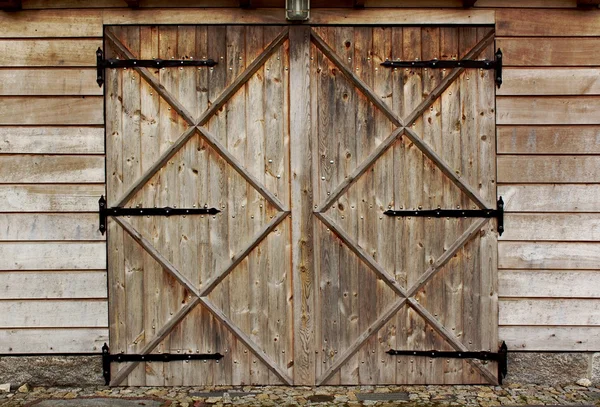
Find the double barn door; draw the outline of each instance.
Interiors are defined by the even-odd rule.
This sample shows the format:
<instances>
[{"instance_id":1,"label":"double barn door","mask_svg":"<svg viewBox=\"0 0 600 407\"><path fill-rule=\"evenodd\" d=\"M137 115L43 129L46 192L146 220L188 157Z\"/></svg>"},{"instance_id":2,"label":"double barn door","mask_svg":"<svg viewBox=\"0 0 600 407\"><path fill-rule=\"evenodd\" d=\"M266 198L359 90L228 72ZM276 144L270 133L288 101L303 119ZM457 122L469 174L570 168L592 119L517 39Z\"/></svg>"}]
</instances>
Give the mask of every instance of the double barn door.
<instances>
[{"instance_id":1,"label":"double barn door","mask_svg":"<svg viewBox=\"0 0 600 407\"><path fill-rule=\"evenodd\" d=\"M380 64L387 59L419 60L493 57L493 30L489 27L117 26L105 28L106 58L135 59L213 59L217 65L156 68L106 69L107 207L214 209L217 213L164 216L114 216L108 220L109 309L111 354L222 354L221 360L113 363L111 384L141 385L286 384L491 383L497 380L495 362L389 355L388 350L497 350L496 220L472 218L389 217L386 209L495 208L495 124L493 71L473 69L386 68Z\"/></svg>"}]
</instances>

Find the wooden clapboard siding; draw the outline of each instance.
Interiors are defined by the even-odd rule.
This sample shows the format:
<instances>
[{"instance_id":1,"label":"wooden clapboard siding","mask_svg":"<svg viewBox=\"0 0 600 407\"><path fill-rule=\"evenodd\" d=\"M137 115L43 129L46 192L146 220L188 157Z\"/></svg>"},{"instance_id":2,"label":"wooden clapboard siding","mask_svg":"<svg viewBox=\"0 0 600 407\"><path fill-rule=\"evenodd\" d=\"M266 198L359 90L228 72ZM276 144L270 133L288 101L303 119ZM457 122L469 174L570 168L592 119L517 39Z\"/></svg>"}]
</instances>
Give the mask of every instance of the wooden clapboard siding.
<instances>
[{"instance_id":1,"label":"wooden clapboard siding","mask_svg":"<svg viewBox=\"0 0 600 407\"><path fill-rule=\"evenodd\" d=\"M600 347L600 327L594 326L500 326L499 330L500 336L506 342L509 349L517 351L521 350L526 351L555 351L559 350L576 351L597 351Z\"/></svg>"},{"instance_id":2,"label":"wooden clapboard siding","mask_svg":"<svg viewBox=\"0 0 600 407\"><path fill-rule=\"evenodd\" d=\"M554 10L546 8L542 9L533 9L525 10L516 8L514 9L501 9L496 11L496 32L498 36L533 36L538 37L583 36L598 37L600 29L600 14L591 10ZM563 1L563 3L570 4L570 8L574 6L574 1ZM548 0L542 2L549 4L545 7L553 7ZM477 4L479 6L483 1L479 0ZM516 7L521 7L518 3ZM520 2L525 4L529 2Z\"/></svg>"},{"instance_id":3,"label":"wooden clapboard siding","mask_svg":"<svg viewBox=\"0 0 600 407\"><path fill-rule=\"evenodd\" d=\"M0 328L48 328L59 327L63 328L72 327L89 327L102 328L107 326L108 313L106 300L0 300L0 315L4 315L0 323Z\"/></svg>"},{"instance_id":4,"label":"wooden clapboard siding","mask_svg":"<svg viewBox=\"0 0 600 407\"><path fill-rule=\"evenodd\" d=\"M584 125L528 126L524 126L497 126L497 136L498 154L538 154L542 155L561 154L600 154L600 126L594 125Z\"/></svg>"},{"instance_id":5,"label":"wooden clapboard siding","mask_svg":"<svg viewBox=\"0 0 600 407\"><path fill-rule=\"evenodd\" d=\"M104 240L104 236L98 232L98 213L0 213L0 241L55 240Z\"/></svg>"},{"instance_id":6,"label":"wooden clapboard siding","mask_svg":"<svg viewBox=\"0 0 600 407\"><path fill-rule=\"evenodd\" d=\"M10 126L2 126L0 129L0 154L13 154L17 153L26 154L104 154L104 128L100 127L85 127L81 126L73 127L64 126L60 127L44 126L18 127Z\"/></svg>"},{"instance_id":7,"label":"wooden clapboard siding","mask_svg":"<svg viewBox=\"0 0 600 407\"><path fill-rule=\"evenodd\" d=\"M0 125L102 125L104 122L102 97L95 96L61 97L35 97L31 96L19 97L0 97Z\"/></svg>"},{"instance_id":8,"label":"wooden clapboard siding","mask_svg":"<svg viewBox=\"0 0 600 407\"><path fill-rule=\"evenodd\" d=\"M531 125L535 124L544 125L554 124L558 125L565 124L600 124L600 117L597 113L600 109L600 96L549 96L545 97L533 96L523 96L517 97L505 96L497 97L497 123L500 125Z\"/></svg>"},{"instance_id":9,"label":"wooden clapboard siding","mask_svg":"<svg viewBox=\"0 0 600 407\"><path fill-rule=\"evenodd\" d=\"M2 68L0 71L0 96L56 95L60 96L77 95L102 95L102 89L96 84L96 70L91 68L64 68L50 69L42 68L28 69L22 68Z\"/></svg>"},{"instance_id":10,"label":"wooden clapboard siding","mask_svg":"<svg viewBox=\"0 0 600 407\"><path fill-rule=\"evenodd\" d=\"M0 296L3 300L10 299L84 299L88 298L97 299L106 299L106 271L56 271L40 272L36 271L16 272L5 272L0 272Z\"/></svg>"},{"instance_id":11,"label":"wooden clapboard siding","mask_svg":"<svg viewBox=\"0 0 600 407\"><path fill-rule=\"evenodd\" d=\"M596 326L600 325L600 300L594 299L574 299L570 298L557 301L553 299L538 299L504 298L499 301L500 315L500 325L524 325L528 326L545 325L573 325Z\"/></svg>"},{"instance_id":12,"label":"wooden clapboard siding","mask_svg":"<svg viewBox=\"0 0 600 407\"><path fill-rule=\"evenodd\" d=\"M499 270L499 296L504 298L513 297L520 298L518 297L534 298L538 297L547 298L600 298L600 292L598 288L600 285L600 270Z\"/></svg>"},{"instance_id":13,"label":"wooden clapboard siding","mask_svg":"<svg viewBox=\"0 0 600 407\"><path fill-rule=\"evenodd\" d=\"M99 39L29 39L25 40L13 39L4 39L0 40L0 67L62 67L66 66L77 67L94 67L96 64L96 57L95 52L97 48L102 46L102 41Z\"/></svg>"},{"instance_id":14,"label":"wooden clapboard siding","mask_svg":"<svg viewBox=\"0 0 600 407\"><path fill-rule=\"evenodd\" d=\"M104 157L96 155L85 155L81 156L65 155L0 155L0 183L99 183L104 182Z\"/></svg>"},{"instance_id":15,"label":"wooden clapboard siding","mask_svg":"<svg viewBox=\"0 0 600 407\"><path fill-rule=\"evenodd\" d=\"M552 183L556 184L565 183L596 183L600 182L600 156L583 155L564 155L556 156L528 155L505 155L497 157L498 173L498 183Z\"/></svg>"},{"instance_id":16,"label":"wooden clapboard siding","mask_svg":"<svg viewBox=\"0 0 600 407\"><path fill-rule=\"evenodd\" d=\"M104 343L108 342L108 332L107 328L58 328L54 327L48 329L38 328L16 329L0 329L0 353L6 354L15 353L99 353Z\"/></svg>"},{"instance_id":17,"label":"wooden clapboard siding","mask_svg":"<svg viewBox=\"0 0 600 407\"><path fill-rule=\"evenodd\" d=\"M546 184L512 185L498 185L498 195L503 197L506 203L505 208L507 212L600 212L600 185L594 184L577 185L571 184Z\"/></svg>"},{"instance_id":18,"label":"wooden clapboard siding","mask_svg":"<svg viewBox=\"0 0 600 407\"><path fill-rule=\"evenodd\" d=\"M596 51L600 45L600 37L579 37L575 38L571 37L558 38L522 37L502 37L496 39L496 45L503 50L503 64L507 66L554 66L558 67L573 66L596 66L600 65L600 56Z\"/></svg>"},{"instance_id":19,"label":"wooden clapboard siding","mask_svg":"<svg viewBox=\"0 0 600 407\"><path fill-rule=\"evenodd\" d=\"M513 242L501 241L499 244L499 268L514 269L585 269L596 270L600 261L600 243L580 242Z\"/></svg>"},{"instance_id":20,"label":"wooden clapboard siding","mask_svg":"<svg viewBox=\"0 0 600 407\"><path fill-rule=\"evenodd\" d=\"M0 186L0 212L91 212L98 211L98 200L101 195L105 194L105 188L104 184L43 184L39 185L35 184L5 184Z\"/></svg>"},{"instance_id":21,"label":"wooden clapboard siding","mask_svg":"<svg viewBox=\"0 0 600 407\"><path fill-rule=\"evenodd\" d=\"M497 91L497 95L508 96L557 95L600 95L600 68L580 68L576 67L568 68L508 68L503 71L503 86Z\"/></svg>"},{"instance_id":22,"label":"wooden clapboard siding","mask_svg":"<svg viewBox=\"0 0 600 407\"><path fill-rule=\"evenodd\" d=\"M0 270L67 270L80 269L97 270L106 268L106 252L104 242L1 242L0 247Z\"/></svg>"},{"instance_id":23,"label":"wooden clapboard siding","mask_svg":"<svg viewBox=\"0 0 600 407\"><path fill-rule=\"evenodd\" d=\"M600 241L600 214L595 213L591 214L585 213L510 213L505 216L505 233L499 238L503 240L522 241Z\"/></svg>"}]
</instances>

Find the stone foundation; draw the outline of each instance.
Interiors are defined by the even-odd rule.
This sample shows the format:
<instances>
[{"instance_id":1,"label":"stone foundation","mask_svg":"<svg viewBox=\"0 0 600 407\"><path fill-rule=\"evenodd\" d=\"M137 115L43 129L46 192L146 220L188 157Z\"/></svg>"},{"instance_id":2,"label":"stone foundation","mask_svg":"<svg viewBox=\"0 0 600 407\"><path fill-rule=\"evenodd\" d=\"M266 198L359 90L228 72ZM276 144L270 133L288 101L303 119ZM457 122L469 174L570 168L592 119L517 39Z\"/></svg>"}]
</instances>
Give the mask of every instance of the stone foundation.
<instances>
[{"instance_id":1,"label":"stone foundation","mask_svg":"<svg viewBox=\"0 0 600 407\"><path fill-rule=\"evenodd\" d=\"M10 383L13 389L27 382L30 386L72 386L79 387L103 385L101 356L30 356L26 357L0 357L0 383ZM596 385L600 385L600 353L583 352L571 353L529 352L508 352L508 375L504 381L505 384L515 383L552 385L571 384L580 379L586 378Z\"/></svg>"}]
</instances>

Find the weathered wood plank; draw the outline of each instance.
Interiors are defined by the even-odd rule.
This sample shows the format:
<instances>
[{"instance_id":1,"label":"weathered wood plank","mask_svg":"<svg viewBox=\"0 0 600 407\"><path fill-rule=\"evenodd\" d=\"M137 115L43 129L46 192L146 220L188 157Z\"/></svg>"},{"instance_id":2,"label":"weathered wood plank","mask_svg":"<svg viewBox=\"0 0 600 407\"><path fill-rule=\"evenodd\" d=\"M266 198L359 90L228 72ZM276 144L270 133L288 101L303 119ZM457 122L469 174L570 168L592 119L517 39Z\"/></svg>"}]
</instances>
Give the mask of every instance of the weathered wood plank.
<instances>
[{"instance_id":1,"label":"weathered wood plank","mask_svg":"<svg viewBox=\"0 0 600 407\"><path fill-rule=\"evenodd\" d=\"M537 185L534 184L530 185L498 185L498 195L503 197L505 204L505 210L510 212L600 212L600 186L595 184L579 185L553 185L545 184Z\"/></svg>"},{"instance_id":2,"label":"weathered wood plank","mask_svg":"<svg viewBox=\"0 0 600 407\"><path fill-rule=\"evenodd\" d=\"M25 11L18 13L3 13L0 16L0 38L53 37L102 37L102 10L47 10ZM43 7L47 8L49 4Z\"/></svg>"},{"instance_id":3,"label":"weathered wood plank","mask_svg":"<svg viewBox=\"0 0 600 407\"><path fill-rule=\"evenodd\" d=\"M600 56L596 51L600 45L600 38L522 38L500 37L496 39L496 46L502 49L503 53L503 64L506 66L594 66L600 64Z\"/></svg>"},{"instance_id":4,"label":"weathered wood plank","mask_svg":"<svg viewBox=\"0 0 600 407\"><path fill-rule=\"evenodd\" d=\"M528 125L539 124L543 125L548 124L600 124L600 116L596 114L600 108L600 97L596 96L564 97L555 96L551 97L513 97L503 96L497 98L497 124L501 125L506 124L521 124Z\"/></svg>"},{"instance_id":5,"label":"weathered wood plank","mask_svg":"<svg viewBox=\"0 0 600 407\"><path fill-rule=\"evenodd\" d=\"M102 97L89 96L87 97L7 97L1 98L0 109L0 125L100 125L104 123Z\"/></svg>"},{"instance_id":6,"label":"weathered wood plank","mask_svg":"<svg viewBox=\"0 0 600 407\"><path fill-rule=\"evenodd\" d=\"M498 183L593 183L600 182L600 156L562 155L557 156L523 155L505 155L497 157L498 175Z\"/></svg>"},{"instance_id":7,"label":"weathered wood plank","mask_svg":"<svg viewBox=\"0 0 600 407\"><path fill-rule=\"evenodd\" d=\"M476 7L507 8L573 8L575 5L575 0L529 0L525 1L521 0L478 0L476 6Z\"/></svg>"},{"instance_id":8,"label":"weathered wood plank","mask_svg":"<svg viewBox=\"0 0 600 407\"><path fill-rule=\"evenodd\" d=\"M5 354L14 353L68 353L91 352L96 353L100 352L104 343L109 343L108 330L105 328L82 328L78 329L60 328L52 328L48 329L0 329L0 352Z\"/></svg>"},{"instance_id":9,"label":"weathered wood plank","mask_svg":"<svg viewBox=\"0 0 600 407\"><path fill-rule=\"evenodd\" d=\"M0 270L72 270L81 269L98 270L106 268L106 252L104 242L91 243L85 242L64 242L58 243L54 242L48 243L12 242L10 243L0 243Z\"/></svg>"},{"instance_id":10,"label":"weathered wood plank","mask_svg":"<svg viewBox=\"0 0 600 407\"><path fill-rule=\"evenodd\" d=\"M0 128L0 154L12 154L16 153L27 154L104 154L104 129L99 127L11 127L5 126Z\"/></svg>"},{"instance_id":11,"label":"weathered wood plank","mask_svg":"<svg viewBox=\"0 0 600 407\"><path fill-rule=\"evenodd\" d=\"M0 183L100 183L104 182L104 156L42 155L0 155Z\"/></svg>"},{"instance_id":12,"label":"weathered wood plank","mask_svg":"<svg viewBox=\"0 0 600 407\"><path fill-rule=\"evenodd\" d=\"M32 40L4 39L0 41L0 67L45 67L59 67L63 66L82 67L95 67L96 63L96 59L95 50L103 45L101 39L54 39L48 40L38 39Z\"/></svg>"},{"instance_id":13,"label":"weathered wood plank","mask_svg":"<svg viewBox=\"0 0 600 407\"><path fill-rule=\"evenodd\" d=\"M600 292L597 287L600 287L600 272L597 270L582 271L572 270L501 270L499 273L499 295L502 297L523 297L534 298L538 297L545 298L553 297L566 298L600 298Z\"/></svg>"},{"instance_id":14,"label":"weathered wood plank","mask_svg":"<svg viewBox=\"0 0 600 407\"><path fill-rule=\"evenodd\" d=\"M499 303L500 311L500 325L600 325L600 299L501 299Z\"/></svg>"},{"instance_id":15,"label":"weathered wood plank","mask_svg":"<svg viewBox=\"0 0 600 407\"><path fill-rule=\"evenodd\" d=\"M105 193L105 188L103 184L91 184L79 185L57 184L35 185L37 184L23 185L0 185L0 211L5 212L94 212L98 210L98 198Z\"/></svg>"},{"instance_id":16,"label":"weathered wood plank","mask_svg":"<svg viewBox=\"0 0 600 407\"><path fill-rule=\"evenodd\" d=\"M600 244L596 243L566 242L504 242L499 242L499 254L498 267L508 269L597 269L600 262Z\"/></svg>"},{"instance_id":17,"label":"weathered wood plank","mask_svg":"<svg viewBox=\"0 0 600 407\"><path fill-rule=\"evenodd\" d=\"M49 272L0 272L0 296L3 300L18 299L76 299L93 298L98 299L107 297L107 293L106 286L107 280L105 271L81 271L77 272L65 271L56 272L51 271Z\"/></svg>"},{"instance_id":18,"label":"weathered wood plank","mask_svg":"<svg viewBox=\"0 0 600 407\"><path fill-rule=\"evenodd\" d=\"M498 154L595 154L600 153L600 126L497 126L498 148Z\"/></svg>"},{"instance_id":19,"label":"weathered wood plank","mask_svg":"<svg viewBox=\"0 0 600 407\"><path fill-rule=\"evenodd\" d=\"M96 71L93 69L83 69L79 68L65 69L23 69L5 68L0 70L0 95L16 96L37 95L102 95L102 88L97 85L96 80Z\"/></svg>"},{"instance_id":20,"label":"weathered wood plank","mask_svg":"<svg viewBox=\"0 0 600 407\"><path fill-rule=\"evenodd\" d=\"M566 36L596 36L600 35L600 17L597 13L578 10L554 10L546 8L540 9L515 9L500 9L496 11L496 31L498 36L536 36L543 37Z\"/></svg>"},{"instance_id":21,"label":"weathered wood plank","mask_svg":"<svg viewBox=\"0 0 600 407\"><path fill-rule=\"evenodd\" d=\"M49 214L41 213L30 214L22 213L2 213L0 216L0 241L53 240L104 240L104 236L98 231L98 214L80 213Z\"/></svg>"},{"instance_id":22,"label":"weathered wood plank","mask_svg":"<svg viewBox=\"0 0 600 407\"><path fill-rule=\"evenodd\" d=\"M3 317L0 323L1 328L26 328L82 327L91 327L104 328L108 325L107 300L74 300L70 301L58 300L1 300L0 305L0 313Z\"/></svg>"},{"instance_id":23,"label":"weathered wood plank","mask_svg":"<svg viewBox=\"0 0 600 407\"><path fill-rule=\"evenodd\" d=\"M561 326L499 326L499 337L506 341L508 349L530 351L597 351L600 347L600 327L584 326L575 326L571 327Z\"/></svg>"},{"instance_id":24,"label":"weathered wood plank","mask_svg":"<svg viewBox=\"0 0 600 407\"><path fill-rule=\"evenodd\" d=\"M553 213L543 214L521 213L511 213L506 215L504 219L505 225L505 231L500 240L526 241L530 240L541 241L596 241L600 240L600 214Z\"/></svg>"},{"instance_id":25,"label":"weathered wood plank","mask_svg":"<svg viewBox=\"0 0 600 407\"><path fill-rule=\"evenodd\" d=\"M594 68L508 68L503 71L503 80L502 87L497 90L497 95L506 96L563 95L596 95L600 94L600 69Z\"/></svg>"}]
</instances>

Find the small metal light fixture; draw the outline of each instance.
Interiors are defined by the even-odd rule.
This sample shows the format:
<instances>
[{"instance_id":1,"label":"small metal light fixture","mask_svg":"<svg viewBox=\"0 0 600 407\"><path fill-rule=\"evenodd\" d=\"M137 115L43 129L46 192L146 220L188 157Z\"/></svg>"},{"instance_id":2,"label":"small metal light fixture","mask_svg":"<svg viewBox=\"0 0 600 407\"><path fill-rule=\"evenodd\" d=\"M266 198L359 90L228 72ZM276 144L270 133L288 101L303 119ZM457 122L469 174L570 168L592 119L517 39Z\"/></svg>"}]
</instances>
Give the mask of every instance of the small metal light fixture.
<instances>
[{"instance_id":1,"label":"small metal light fixture","mask_svg":"<svg viewBox=\"0 0 600 407\"><path fill-rule=\"evenodd\" d=\"M310 0L286 0L286 19L292 21L307 21L310 17Z\"/></svg>"}]
</instances>

